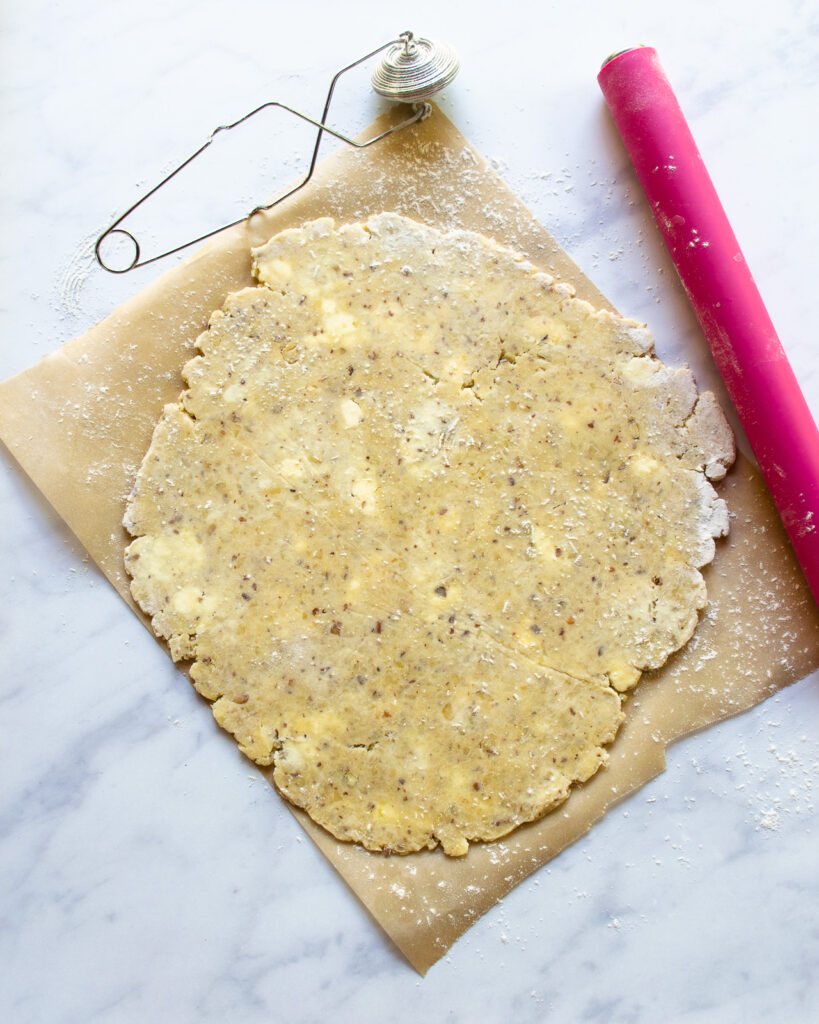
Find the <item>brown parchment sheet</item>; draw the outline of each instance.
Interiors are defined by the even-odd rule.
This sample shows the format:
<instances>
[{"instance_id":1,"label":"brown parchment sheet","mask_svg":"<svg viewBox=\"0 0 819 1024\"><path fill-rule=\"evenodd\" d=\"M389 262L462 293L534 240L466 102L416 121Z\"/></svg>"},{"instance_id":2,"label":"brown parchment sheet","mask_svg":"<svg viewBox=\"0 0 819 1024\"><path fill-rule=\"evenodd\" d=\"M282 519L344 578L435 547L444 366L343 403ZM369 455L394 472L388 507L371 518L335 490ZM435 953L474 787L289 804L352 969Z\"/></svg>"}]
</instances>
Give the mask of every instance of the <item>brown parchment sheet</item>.
<instances>
[{"instance_id":1,"label":"brown parchment sheet","mask_svg":"<svg viewBox=\"0 0 819 1024\"><path fill-rule=\"evenodd\" d=\"M441 228L462 227L480 231L525 254L534 263L574 285L579 295L597 306L611 306L438 109L426 120L366 149L342 148L320 164L311 183L285 203L223 233L116 310L107 319L18 376L0 384L0 436L20 465L60 514L129 606L146 621L131 600L122 554L129 539L121 525L125 501L164 403L175 400L183 387L180 369L195 352L194 341L229 292L252 283L249 250L277 231L323 215L345 222L390 209ZM819 667L819 615L757 470L742 455L720 488L732 514L730 538L717 543L716 560L704 570L710 600L693 640L659 671L645 675L626 705L627 717L612 747L609 764L554 812L492 844L472 844L466 858L451 859L437 851L388 858L335 840L300 811L293 811L308 834L417 971L423 974L479 916L530 874L587 831L614 804L664 770L666 746L676 739L748 708ZM380 118L363 136L369 138L401 115L397 110Z\"/></svg>"}]
</instances>

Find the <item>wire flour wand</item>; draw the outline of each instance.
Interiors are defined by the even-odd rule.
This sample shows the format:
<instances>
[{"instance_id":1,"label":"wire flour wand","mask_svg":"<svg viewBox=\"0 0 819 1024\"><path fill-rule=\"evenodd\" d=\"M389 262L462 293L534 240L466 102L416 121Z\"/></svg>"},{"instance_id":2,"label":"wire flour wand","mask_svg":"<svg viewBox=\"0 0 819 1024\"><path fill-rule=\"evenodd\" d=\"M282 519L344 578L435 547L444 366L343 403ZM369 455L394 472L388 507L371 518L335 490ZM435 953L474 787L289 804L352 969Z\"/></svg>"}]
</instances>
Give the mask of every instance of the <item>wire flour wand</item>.
<instances>
[{"instance_id":1,"label":"wire flour wand","mask_svg":"<svg viewBox=\"0 0 819 1024\"><path fill-rule=\"evenodd\" d=\"M314 173L324 132L356 148L365 148L426 118L432 110L427 100L450 84L459 70L458 56L447 44L416 37L409 31L405 31L396 39L382 45L339 70L331 80L321 117L317 120L278 101L265 102L232 123L218 126L203 144L115 220L95 241L95 255L100 267L112 273L123 273L155 262L205 240L222 231L271 208L288 198L307 184ZM301 181L268 204L256 206L248 215L218 227L154 256L142 259L139 242L132 233L120 225L136 210L180 173L207 149L219 134L235 129L263 111L272 108L279 108L314 126L317 130L307 173ZM374 90L384 98L413 105L413 114L379 135L362 142L356 141L328 126L327 120L336 85L343 75L382 53L384 54L371 75L371 83ZM114 267L107 263L102 251L104 243L115 235L125 239L134 247L131 262L125 267Z\"/></svg>"}]
</instances>

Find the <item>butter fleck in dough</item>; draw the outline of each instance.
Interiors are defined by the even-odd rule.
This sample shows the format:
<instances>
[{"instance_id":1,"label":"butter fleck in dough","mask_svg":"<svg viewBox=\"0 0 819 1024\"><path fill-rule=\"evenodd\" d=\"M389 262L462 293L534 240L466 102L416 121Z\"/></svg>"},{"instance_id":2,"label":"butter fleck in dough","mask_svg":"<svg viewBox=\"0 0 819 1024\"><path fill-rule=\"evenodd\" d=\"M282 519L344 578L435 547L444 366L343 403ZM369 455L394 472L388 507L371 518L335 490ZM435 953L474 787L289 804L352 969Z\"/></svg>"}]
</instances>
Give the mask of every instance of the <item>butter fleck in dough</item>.
<instances>
[{"instance_id":1,"label":"butter fleck in dough","mask_svg":"<svg viewBox=\"0 0 819 1024\"><path fill-rule=\"evenodd\" d=\"M734 458L733 438L711 394L699 395L689 370L664 367L645 327L575 299L572 290L481 235L435 230L394 214L339 227L326 218L283 232L253 253L257 286L230 295L198 342L200 354L185 367L186 391L161 416L128 504L124 523L134 538L125 555L134 595L176 660L190 662L191 679L248 758L271 767L279 791L337 837L376 850L405 853L439 845L449 855L464 855L470 841L495 839L557 806L600 767L621 723L623 694L689 640L707 598L700 568L714 556L714 538L728 533L727 509L712 488Z\"/></svg>"}]
</instances>

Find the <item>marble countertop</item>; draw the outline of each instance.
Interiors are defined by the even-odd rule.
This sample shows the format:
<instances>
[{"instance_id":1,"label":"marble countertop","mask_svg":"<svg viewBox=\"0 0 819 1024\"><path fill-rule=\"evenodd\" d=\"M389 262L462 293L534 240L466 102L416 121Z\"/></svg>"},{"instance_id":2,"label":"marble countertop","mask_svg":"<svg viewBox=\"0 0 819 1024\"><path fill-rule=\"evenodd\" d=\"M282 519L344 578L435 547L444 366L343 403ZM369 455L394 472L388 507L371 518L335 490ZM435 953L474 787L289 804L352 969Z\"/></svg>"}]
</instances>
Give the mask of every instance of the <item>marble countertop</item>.
<instances>
[{"instance_id":1,"label":"marble countertop","mask_svg":"<svg viewBox=\"0 0 819 1024\"><path fill-rule=\"evenodd\" d=\"M23 1022L261 1022L284 1012L290 1020L739 1022L819 1020L815 807L819 778L819 676L815 673L748 713L681 742L668 752L667 770L482 918L421 980L321 857L269 787L220 735L189 687L6 451L0 447L0 633L4 660L0 687L0 1017ZM690 362L703 386L720 386L699 332L603 104L595 74L605 55L639 41L657 47L815 416L819 414L814 275L819 238L815 185L819 156L819 23L807 4L786 0L751 16L741 0L669 6L643 0L608 3L412 4L410 26L376 2L229 5L209 0L124 3L36 1L6 6L0 34L3 232L0 236L0 380L22 370L96 322L165 269L158 265L115 278L92 264L92 240L138 195L221 124L269 98L315 113L335 69L407 28L454 44L463 69L440 105L618 308L650 324L665 359ZM362 80L339 95L338 121L354 132L382 109ZM252 170L292 177L302 149L296 136L270 133L275 146ZM206 178L207 216L214 196L242 195L232 166L225 186Z\"/></svg>"}]
</instances>

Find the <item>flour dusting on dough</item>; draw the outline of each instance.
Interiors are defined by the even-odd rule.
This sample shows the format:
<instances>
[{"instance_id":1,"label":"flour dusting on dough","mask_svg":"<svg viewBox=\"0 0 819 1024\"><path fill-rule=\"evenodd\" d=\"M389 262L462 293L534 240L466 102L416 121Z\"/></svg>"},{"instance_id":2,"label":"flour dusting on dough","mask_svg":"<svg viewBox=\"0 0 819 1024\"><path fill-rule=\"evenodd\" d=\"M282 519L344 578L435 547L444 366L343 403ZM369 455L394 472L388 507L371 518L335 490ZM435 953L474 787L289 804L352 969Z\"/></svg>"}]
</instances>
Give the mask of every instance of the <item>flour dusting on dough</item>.
<instances>
[{"instance_id":1,"label":"flour dusting on dough","mask_svg":"<svg viewBox=\"0 0 819 1024\"><path fill-rule=\"evenodd\" d=\"M124 518L134 539L125 556L134 595L177 660L190 660L192 681L247 756L272 768L280 791L336 836L376 850L401 853L440 845L448 855L463 855L470 841L495 839L557 806L603 765L622 718L623 694L689 640L707 600L701 572L728 526L727 510L711 486L733 459L733 440L711 395L699 396L690 373L660 364L645 326L594 308L513 252L469 231L441 232L392 213L338 227L327 218L281 233L253 253L258 286L231 295L199 340L200 354L185 367L186 391L163 412Z\"/></svg>"}]
</instances>

